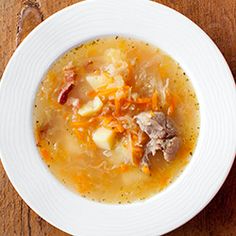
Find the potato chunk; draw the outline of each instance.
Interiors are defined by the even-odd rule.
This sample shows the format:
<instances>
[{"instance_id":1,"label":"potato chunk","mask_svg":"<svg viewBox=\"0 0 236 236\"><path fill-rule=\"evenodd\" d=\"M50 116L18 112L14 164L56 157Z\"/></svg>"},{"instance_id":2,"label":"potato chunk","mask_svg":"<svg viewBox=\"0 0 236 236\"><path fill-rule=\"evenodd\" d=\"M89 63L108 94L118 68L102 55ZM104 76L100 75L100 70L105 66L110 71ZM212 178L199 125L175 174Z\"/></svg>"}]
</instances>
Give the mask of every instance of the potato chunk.
<instances>
[{"instance_id":1,"label":"potato chunk","mask_svg":"<svg viewBox=\"0 0 236 236\"><path fill-rule=\"evenodd\" d=\"M115 138L115 132L110 129L102 127L100 127L94 132L92 138L96 145L100 148L108 150L111 150L114 144Z\"/></svg>"},{"instance_id":2,"label":"potato chunk","mask_svg":"<svg viewBox=\"0 0 236 236\"><path fill-rule=\"evenodd\" d=\"M78 114L85 117L88 116L90 116L96 113L101 110L101 109L103 105L103 104L100 98L99 97L95 97L93 100L88 102L84 105L78 110Z\"/></svg>"},{"instance_id":3,"label":"potato chunk","mask_svg":"<svg viewBox=\"0 0 236 236\"><path fill-rule=\"evenodd\" d=\"M109 83L107 87L108 88L119 88L124 86L125 84L123 79L121 75L116 75L118 76L114 76L112 80L112 83Z\"/></svg>"},{"instance_id":4,"label":"potato chunk","mask_svg":"<svg viewBox=\"0 0 236 236\"><path fill-rule=\"evenodd\" d=\"M107 79L106 75L105 77L104 74L100 74L102 75L88 75L86 78L86 79L89 84L95 91L101 87L106 86L108 82Z\"/></svg>"},{"instance_id":5,"label":"potato chunk","mask_svg":"<svg viewBox=\"0 0 236 236\"><path fill-rule=\"evenodd\" d=\"M113 48L112 48L105 50L105 55L107 63L106 70L107 71L113 76L123 74L121 75L126 75L128 70L128 63L126 62L126 58L124 54L121 50Z\"/></svg>"},{"instance_id":6,"label":"potato chunk","mask_svg":"<svg viewBox=\"0 0 236 236\"><path fill-rule=\"evenodd\" d=\"M114 77L109 74L109 73L104 71L99 75L90 75L86 77L86 79L90 86L96 91L100 90L98 89L103 87L112 88L119 88L124 86L125 84L122 76L120 75L115 75Z\"/></svg>"}]
</instances>

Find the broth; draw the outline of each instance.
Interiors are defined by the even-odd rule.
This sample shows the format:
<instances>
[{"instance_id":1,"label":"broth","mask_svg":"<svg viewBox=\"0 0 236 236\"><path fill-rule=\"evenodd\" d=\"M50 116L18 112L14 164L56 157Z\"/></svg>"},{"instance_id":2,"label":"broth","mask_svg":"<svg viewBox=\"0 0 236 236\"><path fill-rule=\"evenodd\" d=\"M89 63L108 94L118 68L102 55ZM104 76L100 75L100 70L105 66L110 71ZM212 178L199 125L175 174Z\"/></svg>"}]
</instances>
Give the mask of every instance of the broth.
<instances>
[{"instance_id":1,"label":"broth","mask_svg":"<svg viewBox=\"0 0 236 236\"><path fill-rule=\"evenodd\" d=\"M64 184L81 195L93 200L109 203L127 203L148 198L167 187L179 174L188 163L195 148L199 132L199 106L196 95L188 77L178 63L159 49L141 41L116 36L99 39L89 42L71 50L62 56L53 64L40 84L36 96L33 120L36 144L43 160L48 166L52 173ZM163 157L163 150L159 150L153 155L148 154L148 162L144 163L143 158L149 139L148 135L138 126L135 117L142 112L153 115L161 111L174 124L180 143L172 161L166 161Z\"/></svg>"}]
</instances>

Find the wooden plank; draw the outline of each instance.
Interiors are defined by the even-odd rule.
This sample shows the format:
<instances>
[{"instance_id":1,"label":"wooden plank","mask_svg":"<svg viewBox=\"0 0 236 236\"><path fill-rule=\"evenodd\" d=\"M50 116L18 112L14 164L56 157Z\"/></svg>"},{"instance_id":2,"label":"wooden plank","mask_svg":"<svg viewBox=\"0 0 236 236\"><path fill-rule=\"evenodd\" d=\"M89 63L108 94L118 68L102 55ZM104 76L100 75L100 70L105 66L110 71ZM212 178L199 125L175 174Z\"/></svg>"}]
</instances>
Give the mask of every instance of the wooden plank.
<instances>
[{"instance_id":1,"label":"wooden plank","mask_svg":"<svg viewBox=\"0 0 236 236\"><path fill-rule=\"evenodd\" d=\"M179 11L191 19L206 31L219 47L226 58L235 77L236 74L236 0L226 0L222 1L216 0L196 0L192 1L186 0L180 0L176 1L170 0L158 0L157 2L167 5ZM225 236L232 236L236 234L236 176L236 163L235 163L224 185L217 195L213 200L205 209L189 222L178 229L168 234L170 236L199 236L197 235L206 236L210 235ZM0 235L7 236L15 235L30 236L38 235L53 236L67 235L46 222L34 213L23 201L13 188L5 173L1 164L0 165ZM16 41L17 15L20 11L23 5L23 0L0 0L0 56L1 60L0 67L0 78L10 57L15 49ZM40 3L42 12L45 18L59 10L78 1L74 0L59 0L55 1L47 0L41 0Z\"/></svg>"}]
</instances>

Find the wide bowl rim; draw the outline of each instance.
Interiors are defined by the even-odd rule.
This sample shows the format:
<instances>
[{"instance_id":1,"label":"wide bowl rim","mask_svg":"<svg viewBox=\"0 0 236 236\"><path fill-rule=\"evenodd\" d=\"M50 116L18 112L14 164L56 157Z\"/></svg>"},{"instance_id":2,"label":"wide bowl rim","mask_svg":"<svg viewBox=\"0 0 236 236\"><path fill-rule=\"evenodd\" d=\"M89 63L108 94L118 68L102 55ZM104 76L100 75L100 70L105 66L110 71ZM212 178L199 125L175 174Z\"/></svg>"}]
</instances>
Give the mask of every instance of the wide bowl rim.
<instances>
[{"instance_id":1,"label":"wide bowl rim","mask_svg":"<svg viewBox=\"0 0 236 236\"><path fill-rule=\"evenodd\" d=\"M4 72L0 86L1 93L0 98L2 97L4 87L8 87L8 83L7 78L13 69L14 64L16 60L20 60L22 53L35 37L41 34L41 28L50 28L50 24L55 24L58 18L63 17L67 20L67 15L72 13L74 8L74 15L77 9L82 10L89 8L98 7L97 1L84 1L86 2L77 3L58 12L50 17L33 30L17 49L8 64ZM26 191L22 191L22 187L17 181L12 173L13 169L9 166L12 161L7 159L6 150L2 151L2 144L7 145L7 143L0 139L0 150L2 163L11 182L17 191L30 207L43 218L53 225L68 233L77 234L80 232L77 227L72 226L68 227L59 222L52 220L44 215L34 204L28 196L26 198ZM179 13L163 5L143 0L137 5L146 6L150 9L150 7L157 9L164 14L168 14L173 15L174 18L180 19L185 22L186 21L200 34L204 41L208 42L214 50L215 55L217 55L222 67L224 67L224 72L227 77L232 79L232 81L226 82L233 85L233 76L232 75L225 60L215 45L205 33L197 26L188 19ZM147 235L153 235L153 232L166 233L181 225L190 219L203 209L215 195L221 187L229 172L234 160L235 146L231 148L233 153L228 155L229 159L224 168L224 174L221 175L221 181L219 181L210 195L206 197L203 204L188 215L184 217L177 223L170 225L163 230L153 229L154 230ZM130 7L135 2L132 0L127 0L126 4L122 3L119 5L119 9L123 9L125 7ZM131 206L127 206L127 209L136 208L145 208L142 203L138 203ZM90 34L82 38L86 41L86 38L99 36ZM121 232L125 233L130 231L127 225ZM179 177L175 185L180 183L184 177ZM100 1L100 5L108 3L104 0ZM107 4L108 8L112 9L112 4ZM235 117L235 108L232 112L232 116ZM193 166L195 162L192 160L189 165ZM187 171L180 176L188 175ZM106 234L109 232L105 230L102 234ZM115 4L115 0L113 0L109 2ZM85 235L91 235L90 231ZM197 94L202 92L200 91L196 91ZM60 51L65 52L65 48ZM136 231L132 231L130 235L131 235ZM0 107L3 105L0 101ZM166 194L165 190L162 194ZM235 96L235 93L230 97ZM31 99L31 104L34 102ZM141 37L139 34L137 38ZM33 137L31 133L31 140ZM108 30L107 32L113 33ZM201 102L200 104L200 110L201 108ZM77 198L77 195L73 197ZM88 203L94 205L94 203ZM113 207L119 207L118 205ZM53 56L50 60L52 61ZM186 69L188 71L187 66ZM83 231L84 235L85 231ZM191 68L190 73L191 75Z\"/></svg>"}]
</instances>

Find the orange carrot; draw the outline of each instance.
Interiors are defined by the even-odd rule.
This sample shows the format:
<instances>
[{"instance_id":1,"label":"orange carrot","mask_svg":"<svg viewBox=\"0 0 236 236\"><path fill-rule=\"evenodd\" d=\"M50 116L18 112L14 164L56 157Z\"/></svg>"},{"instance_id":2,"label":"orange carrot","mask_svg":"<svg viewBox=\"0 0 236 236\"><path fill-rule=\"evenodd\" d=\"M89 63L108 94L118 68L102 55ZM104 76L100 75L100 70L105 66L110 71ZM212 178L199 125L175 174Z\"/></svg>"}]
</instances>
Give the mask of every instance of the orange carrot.
<instances>
[{"instance_id":1,"label":"orange carrot","mask_svg":"<svg viewBox=\"0 0 236 236\"><path fill-rule=\"evenodd\" d=\"M151 99L149 98L139 98L135 101L136 100L126 99L127 102L134 104L141 104L139 105L151 103Z\"/></svg>"},{"instance_id":2,"label":"orange carrot","mask_svg":"<svg viewBox=\"0 0 236 236\"><path fill-rule=\"evenodd\" d=\"M102 119L102 122L104 126L108 125L113 119L113 117L111 116L104 116L99 118Z\"/></svg>"},{"instance_id":3,"label":"orange carrot","mask_svg":"<svg viewBox=\"0 0 236 236\"><path fill-rule=\"evenodd\" d=\"M131 104L132 103L126 102L123 103L121 108L123 109L121 110L125 110L129 108Z\"/></svg>"},{"instance_id":4,"label":"orange carrot","mask_svg":"<svg viewBox=\"0 0 236 236\"><path fill-rule=\"evenodd\" d=\"M150 173L150 169L148 165L143 165L141 168L142 172L147 175L150 175L151 171Z\"/></svg>"},{"instance_id":5,"label":"orange carrot","mask_svg":"<svg viewBox=\"0 0 236 236\"><path fill-rule=\"evenodd\" d=\"M123 173L129 170L129 165L128 164L124 164L124 163L120 165L119 170Z\"/></svg>"},{"instance_id":6,"label":"orange carrot","mask_svg":"<svg viewBox=\"0 0 236 236\"><path fill-rule=\"evenodd\" d=\"M97 93L98 95L102 95L105 96L115 94L115 92L119 89L117 88L110 88L106 89L99 89Z\"/></svg>"},{"instance_id":7,"label":"orange carrot","mask_svg":"<svg viewBox=\"0 0 236 236\"><path fill-rule=\"evenodd\" d=\"M140 104L144 104L152 102L151 101L151 99L149 98L138 98L136 102L136 103Z\"/></svg>"},{"instance_id":8,"label":"orange carrot","mask_svg":"<svg viewBox=\"0 0 236 236\"><path fill-rule=\"evenodd\" d=\"M88 97L93 97L97 96L97 92L96 92L92 90L93 91L89 91L87 94Z\"/></svg>"},{"instance_id":9,"label":"orange carrot","mask_svg":"<svg viewBox=\"0 0 236 236\"><path fill-rule=\"evenodd\" d=\"M174 104L172 103L169 107L167 111L168 116L169 115L173 114L174 110Z\"/></svg>"},{"instance_id":10,"label":"orange carrot","mask_svg":"<svg viewBox=\"0 0 236 236\"><path fill-rule=\"evenodd\" d=\"M172 95L170 104L167 111L168 116L169 115L172 115L174 112L176 104L176 101L174 95L173 97Z\"/></svg>"},{"instance_id":11,"label":"orange carrot","mask_svg":"<svg viewBox=\"0 0 236 236\"><path fill-rule=\"evenodd\" d=\"M84 127L89 125L89 122L87 121L83 121L85 122L71 122L71 126L75 128Z\"/></svg>"},{"instance_id":12,"label":"orange carrot","mask_svg":"<svg viewBox=\"0 0 236 236\"><path fill-rule=\"evenodd\" d=\"M41 154L44 160L47 162L50 160L50 156L48 151L45 149L41 149Z\"/></svg>"},{"instance_id":13,"label":"orange carrot","mask_svg":"<svg viewBox=\"0 0 236 236\"><path fill-rule=\"evenodd\" d=\"M120 98L115 98L115 113L116 115L120 115L121 104L120 103Z\"/></svg>"},{"instance_id":14,"label":"orange carrot","mask_svg":"<svg viewBox=\"0 0 236 236\"><path fill-rule=\"evenodd\" d=\"M152 109L153 111L157 111L158 107L158 94L156 90L155 90L152 97Z\"/></svg>"},{"instance_id":15,"label":"orange carrot","mask_svg":"<svg viewBox=\"0 0 236 236\"><path fill-rule=\"evenodd\" d=\"M116 127L115 126L115 131L119 133L123 133L125 130L122 125L118 123Z\"/></svg>"},{"instance_id":16,"label":"orange carrot","mask_svg":"<svg viewBox=\"0 0 236 236\"><path fill-rule=\"evenodd\" d=\"M132 134L131 136L132 138L132 140L135 144L137 142L138 138L136 134Z\"/></svg>"}]
</instances>

